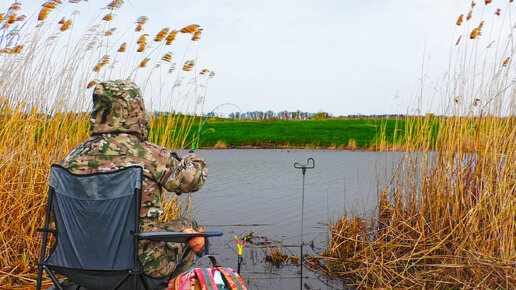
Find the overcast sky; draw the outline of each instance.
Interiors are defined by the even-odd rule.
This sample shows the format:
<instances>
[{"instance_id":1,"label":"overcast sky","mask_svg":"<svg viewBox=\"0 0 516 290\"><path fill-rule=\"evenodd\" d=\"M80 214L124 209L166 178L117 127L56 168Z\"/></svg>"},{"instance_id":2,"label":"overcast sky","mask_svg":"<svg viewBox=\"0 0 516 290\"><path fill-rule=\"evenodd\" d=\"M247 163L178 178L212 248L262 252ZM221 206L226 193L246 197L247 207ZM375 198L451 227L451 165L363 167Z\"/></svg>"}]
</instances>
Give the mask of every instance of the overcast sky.
<instances>
[{"instance_id":1,"label":"overcast sky","mask_svg":"<svg viewBox=\"0 0 516 290\"><path fill-rule=\"evenodd\" d=\"M417 100L421 76L431 88L448 70L450 49L454 46L457 35L455 23L459 14L466 13L470 8L471 0L371 0L367 1L327 0L192 0L188 1L172 0L128 1L115 13L118 18L126 18L132 21L142 15L149 17L148 30L152 34L165 26L180 28L193 23L201 25L204 30L198 48L198 65L216 71L216 77L210 81L205 106L207 112L220 104L228 102L238 105L242 111L265 110L299 110L311 112L325 111L337 115L362 114L406 113ZM41 1L22 1L24 11L38 11ZM82 8L98 11L101 1L90 0ZM492 8L506 8L509 0L493 0ZM217 114L235 111L234 106L221 107ZM478 14L485 9L483 1L477 1ZM12 1L2 1L2 10L9 6Z\"/></svg>"}]
</instances>

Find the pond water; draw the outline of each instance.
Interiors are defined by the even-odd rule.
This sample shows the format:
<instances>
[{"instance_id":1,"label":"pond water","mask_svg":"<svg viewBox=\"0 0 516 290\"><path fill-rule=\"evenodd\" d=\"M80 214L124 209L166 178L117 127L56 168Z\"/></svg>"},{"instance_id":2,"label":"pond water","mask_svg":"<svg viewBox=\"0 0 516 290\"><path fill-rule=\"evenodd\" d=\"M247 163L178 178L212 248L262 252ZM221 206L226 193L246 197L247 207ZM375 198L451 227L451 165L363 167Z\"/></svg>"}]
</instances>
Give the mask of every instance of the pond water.
<instances>
[{"instance_id":1,"label":"pond water","mask_svg":"<svg viewBox=\"0 0 516 290\"><path fill-rule=\"evenodd\" d=\"M300 264L284 263L278 268L265 260L265 255L269 252L268 247L262 244L279 245L282 253L299 256L301 240L301 220L303 215L303 242L314 246L305 245L303 249L304 254L320 253L327 247L329 236L329 223L338 220L345 213L349 216L369 217L376 211L378 193L390 179L403 153L391 152L347 151L343 150L234 149L230 150L197 150L196 153L204 157L208 165L209 175L205 185L200 191L194 193L193 214L198 223L210 231L222 231L224 236L210 239L210 250L222 265L237 269L237 248L234 238L235 234L241 239L252 232L256 237L244 246L241 273L249 289L300 289ZM303 282L310 289L342 289L343 285L338 281L332 281L303 268ZM304 186L304 210L302 215L303 174L301 170L294 168L294 162L306 163L308 158L315 159L315 168L306 170Z\"/></svg>"}]
</instances>

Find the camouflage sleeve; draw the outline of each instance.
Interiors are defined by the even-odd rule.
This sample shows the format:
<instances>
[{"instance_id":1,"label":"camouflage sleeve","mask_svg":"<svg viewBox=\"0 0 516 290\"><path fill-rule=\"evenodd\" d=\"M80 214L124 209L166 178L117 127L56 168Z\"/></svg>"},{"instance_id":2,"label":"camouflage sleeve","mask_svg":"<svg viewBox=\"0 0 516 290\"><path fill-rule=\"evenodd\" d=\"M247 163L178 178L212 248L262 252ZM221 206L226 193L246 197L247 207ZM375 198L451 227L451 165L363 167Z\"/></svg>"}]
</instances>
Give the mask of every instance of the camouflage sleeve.
<instances>
[{"instance_id":1,"label":"camouflage sleeve","mask_svg":"<svg viewBox=\"0 0 516 290\"><path fill-rule=\"evenodd\" d=\"M193 153L185 154L179 161L171 155L171 162L164 173L158 182L169 192L181 193L192 192L199 190L206 180L208 169L203 158Z\"/></svg>"}]
</instances>

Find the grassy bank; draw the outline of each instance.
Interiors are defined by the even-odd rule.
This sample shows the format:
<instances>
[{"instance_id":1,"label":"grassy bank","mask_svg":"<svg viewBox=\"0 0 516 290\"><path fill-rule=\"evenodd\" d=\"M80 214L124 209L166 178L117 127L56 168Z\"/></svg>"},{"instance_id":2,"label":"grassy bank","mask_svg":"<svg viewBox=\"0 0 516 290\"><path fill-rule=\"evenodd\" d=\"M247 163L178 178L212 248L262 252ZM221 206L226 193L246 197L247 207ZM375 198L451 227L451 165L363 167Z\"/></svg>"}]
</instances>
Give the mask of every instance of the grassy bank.
<instances>
[{"instance_id":1,"label":"grassy bank","mask_svg":"<svg viewBox=\"0 0 516 290\"><path fill-rule=\"evenodd\" d=\"M260 121L236 120L221 118L211 118L203 125L204 117L169 114L165 116L153 116L150 123L152 129L149 138L152 142L176 149L191 148L199 132L199 128L202 127L196 148L208 149L251 148L315 148L375 150L389 150L393 148L404 149L407 144L407 134L423 134L433 140L433 148L437 145L435 141L441 119L434 118L430 124L422 117L413 117L409 119L339 119L313 120L272 120ZM82 124L84 137L89 133L88 113L81 113L76 116ZM43 121L36 138L41 138L47 126Z\"/></svg>"},{"instance_id":2,"label":"grassy bank","mask_svg":"<svg viewBox=\"0 0 516 290\"><path fill-rule=\"evenodd\" d=\"M197 148L317 148L352 149L376 149L380 139L385 143L393 144L401 142L400 136L404 135L405 121L392 119L381 120L377 119L338 119L316 120L280 120L254 121L213 118L208 120L202 129ZM191 140L187 146L193 143L200 126L199 122L195 122L186 140Z\"/></svg>"}]
</instances>

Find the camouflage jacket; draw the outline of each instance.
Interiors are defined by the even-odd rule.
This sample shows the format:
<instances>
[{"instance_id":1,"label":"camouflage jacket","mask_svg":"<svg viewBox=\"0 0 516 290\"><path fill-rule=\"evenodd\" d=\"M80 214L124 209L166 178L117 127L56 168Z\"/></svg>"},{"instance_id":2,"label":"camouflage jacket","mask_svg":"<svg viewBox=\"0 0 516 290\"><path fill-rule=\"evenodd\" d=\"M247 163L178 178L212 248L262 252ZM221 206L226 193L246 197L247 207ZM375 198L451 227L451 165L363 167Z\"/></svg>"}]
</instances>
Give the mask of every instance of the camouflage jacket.
<instances>
[{"instance_id":1,"label":"camouflage jacket","mask_svg":"<svg viewBox=\"0 0 516 290\"><path fill-rule=\"evenodd\" d=\"M187 154L181 159L165 148L152 143L147 140L149 130L148 119L140 91L133 82L126 81L108 81L97 85L93 94L94 107L91 113L90 137L69 153L59 164L78 174L86 174L98 172L107 172L133 165L143 166L144 176L140 217L157 217L162 214L161 193L161 186L168 191L177 193L192 192L199 190L204 183L207 176L207 168L203 159L194 154Z\"/></svg>"}]
</instances>

